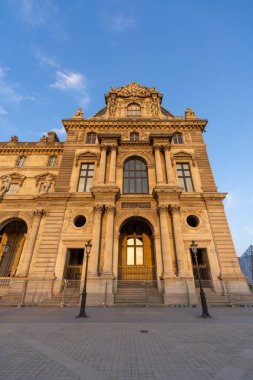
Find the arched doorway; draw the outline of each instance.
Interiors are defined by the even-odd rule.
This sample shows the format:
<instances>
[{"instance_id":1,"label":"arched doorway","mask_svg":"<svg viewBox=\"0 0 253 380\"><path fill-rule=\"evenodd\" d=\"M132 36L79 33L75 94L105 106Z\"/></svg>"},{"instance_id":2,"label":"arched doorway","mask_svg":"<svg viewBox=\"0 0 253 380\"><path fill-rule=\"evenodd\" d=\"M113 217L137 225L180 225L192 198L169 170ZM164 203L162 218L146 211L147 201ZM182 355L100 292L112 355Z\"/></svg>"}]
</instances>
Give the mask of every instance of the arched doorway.
<instances>
[{"instance_id":1,"label":"arched doorway","mask_svg":"<svg viewBox=\"0 0 253 380\"><path fill-rule=\"evenodd\" d=\"M21 255L23 248L25 240L25 235L27 232L27 225L22 219L16 218L5 222L4 226L0 230L0 277L11 277L15 275L17 268Z\"/></svg>"},{"instance_id":2,"label":"arched doorway","mask_svg":"<svg viewBox=\"0 0 253 380\"><path fill-rule=\"evenodd\" d=\"M135 283L145 283L145 280L155 282L156 278L156 269L152 234L152 230L149 224L145 219L139 218L129 218L123 225L120 230L119 249L119 262L118 275L119 285L125 282L130 283L131 281Z\"/></svg>"}]
</instances>

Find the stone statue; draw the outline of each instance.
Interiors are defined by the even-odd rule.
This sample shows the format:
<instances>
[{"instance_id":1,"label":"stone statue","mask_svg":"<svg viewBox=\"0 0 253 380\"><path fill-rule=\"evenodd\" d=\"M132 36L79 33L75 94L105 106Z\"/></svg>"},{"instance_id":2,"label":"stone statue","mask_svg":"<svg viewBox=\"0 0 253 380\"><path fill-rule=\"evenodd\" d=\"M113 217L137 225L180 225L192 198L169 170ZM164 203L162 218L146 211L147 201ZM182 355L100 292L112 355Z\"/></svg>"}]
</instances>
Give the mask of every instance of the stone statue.
<instances>
[{"instance_id":1,"label":"stone statue","mask_svg":"<svg viewBox=\"0 0 253 380\"><path fill-rule=\"evenodd\" d=\"M18 138L18 136L11 136L11 142L15 142L15 143L19 141Z\"/></svg>"},{"instance_id":2,"label":"stone statue","mask_svg":"<svg viewBox=\"0 0 253 380\"><path fill-rule=\"evenodd\" d=\"M11 177L7 175L7 176L2 177L1 181L0 190L0 198L2 198L8 191L10 187L11 183Z\"/></svg>"},{"instance_id":3,"label":"stone statue","mask_svg":"<svg viewBox=\"0 0 253 380\"><path fill-rule=\"evenodd\" d=\"M48 137L44 135L40 138L40 142L47 142L48 141Z\"/></svg>"},{"instance_id":4,"label":"stone statue","mask_svg":"<svg viewBox=\"0 0 253 380\"><path fill-rule=\"evenodd\" d=\"M117 104L116 99L111 97L109 100L109 114L112 116L114 116L116 112Z\"/></svg>"},{"instance_id":5,"label":"stone statue","mask_svg":"<svg viewBox=\"0 0 253 380\"><path fill-rule=\"evenodd\" d=\"M42 186L41 193L48 193L52 191L53 183L54 185L54 180L52 175L47 175L45 179L45 181L43 185Z\"/></svg>"},{"instance_id":6,"label":"stone statue","mask_svg":"<svg viewBox=\"0 0 253 380\"><path fill-rule=\"evenodd\" d=\"M151 105L151 113L153 117L158 116L159 109L158 100L157 98L153 98L153 101Z\"/></svg>"}]
</instances>

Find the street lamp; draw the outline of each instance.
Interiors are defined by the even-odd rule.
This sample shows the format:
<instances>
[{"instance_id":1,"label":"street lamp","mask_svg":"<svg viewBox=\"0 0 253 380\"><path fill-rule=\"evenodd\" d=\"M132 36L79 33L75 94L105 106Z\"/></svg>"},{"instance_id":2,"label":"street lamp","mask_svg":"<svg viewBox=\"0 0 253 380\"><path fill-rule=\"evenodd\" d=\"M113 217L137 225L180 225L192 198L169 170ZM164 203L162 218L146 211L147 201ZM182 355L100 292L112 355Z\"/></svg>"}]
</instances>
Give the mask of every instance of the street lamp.
<instances>
[{"instance_id":1,"label":"street lamp","mask_svg":"<svg viewBox=\"0 0 253 380\"><path fill-rule=\"evenodd\" d=\"M199 266L197 256L197 247L198 245L194 242L196 241L192 241L192 243L190 246L192 252L194 256L196 266L197 270L199 285L200 291L200 295L202 308L202 312L201 317L211 317L208 311L208 310L205 293L203 289L202 283L200 275Z\"/></svg>"},{"instance_id":2,"label":"street lamp","mask_svg":"<svg viewBox=\"0 0 253 380\"><path fill-rule=\"evenodd\" d=\"M2 254L0 260L0 268L1 266L3 261L6 253L9 251L10 247L10 245L8 244L3 244L2 247Z\"/></svg>"},{"instance_id":3,"label":"street lamp","mask_svg":"<svg viewBox=\"0 0 253 380\"><path fill-rule=\"evenodd\" d=\"M86 311L85 310L86 306L87 288L87 281L88 263L89 257L92 245L90 240L85 244L86 258L86 267L85 272L84 285L82 293L80 310L79 315L76 317L87 317Z\"/></svg>"}]
</instances>

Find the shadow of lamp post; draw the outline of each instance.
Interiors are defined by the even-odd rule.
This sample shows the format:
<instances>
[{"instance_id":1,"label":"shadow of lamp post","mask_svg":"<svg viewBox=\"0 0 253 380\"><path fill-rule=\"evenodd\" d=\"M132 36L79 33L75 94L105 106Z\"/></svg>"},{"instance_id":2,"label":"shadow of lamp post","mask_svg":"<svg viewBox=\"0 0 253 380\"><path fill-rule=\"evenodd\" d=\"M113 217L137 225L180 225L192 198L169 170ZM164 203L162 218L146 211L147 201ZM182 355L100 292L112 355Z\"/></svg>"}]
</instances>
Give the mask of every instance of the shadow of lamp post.
<instances>
[{"instance_id":1,"label":"shadow of lamp post","mask_svg":"<svg viewBox=\"0 0 253 380\"><path fill-rule=\"evenodd\" d=\"M200 275L199 267L197 255L197 247L198 245L193 240L190 246L192 253L193 253L196 266L199 284L200 292L200 296L202 308L202 312L201 317L205 318L206 317L211 317L211 315L209 314L207 305L205 293L203 289L202 283Z\"/></svg>"},{"instance_id":2,"label":"shadow of lamp post","mask_svg":"<svg viewBox=\"0 0 253 380\"><path fill-rule=\"evenodd\" d=\"M79 314L77 317L77 318L82 317L87 317L86 310L85 311L86 307L87 287L87 281L88 265L89 257L92 245L90 240L85 244L86 258L86 265L85 272L84 285L82 293L80 310Z\"/></svg>"}]
</instances>

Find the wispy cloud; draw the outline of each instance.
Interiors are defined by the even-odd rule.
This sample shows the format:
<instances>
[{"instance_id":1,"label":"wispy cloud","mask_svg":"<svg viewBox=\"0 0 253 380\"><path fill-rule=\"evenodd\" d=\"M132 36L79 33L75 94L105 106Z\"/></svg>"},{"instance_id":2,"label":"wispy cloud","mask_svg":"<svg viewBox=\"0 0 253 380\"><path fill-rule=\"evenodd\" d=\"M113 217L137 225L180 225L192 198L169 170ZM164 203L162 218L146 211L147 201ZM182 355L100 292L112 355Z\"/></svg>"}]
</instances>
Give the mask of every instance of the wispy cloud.
<instances>
[{"instance_id":1,"label":"wispy cloud","mask_svg":"<svg viewBox=\"0 0 253 380\"><path fill-rule=\"evenodd\" d=\"M58 68L60 66L58 62L53 58L48 56L40 51L38 51L37 53L36 51L35 57L40 64L42 65L49 66L54 68Z\"/></svg>"},{"instance_id":2,"label":"wispy cloud","mask_svg":"<svg viewBox=\"0 0 253 380\"><path fill-rule=\"evenodd\" d=\"M11 84L7 79L7 73L9 70L8 68L4 68L0 66L0 97L2 94L3 98L3 102L10 102L18 104L24 99L24 96L19 93L15 88L15 85Z\"/></svg>"},{"instance_id":3,"label":"wispy cloud","mask_svg":"<svg viewBox=\"0 0 253 380\"><path fill-rule=\"evenodd\" d=\"M0 107L0 115L3 115L4 116L8 114L8 112L1 104Z\"/></svg>"},{"instance_id":4,"label":"wispy cloud","mask_svg":"<svg viewBox=\"0 0 253 380\"><path fill-rule=\"evenodd\" d=\"M66 72L60 71L56 71L56 79L54 83L49 87L51 87L62 90L78 90L76 91L84 90L86 87L86 79L84 75L80 73L74 72L70 72L64 71Z\"/></svg>"},{"instance_id":5,"label":"wispy cloud","mask_svg":"<svg viewBox=\"0 0 253 380\"><path fill-rule=\"evenodd\" d=\"M130 28L135 28L136 26L136 21L134 17L125 15L121 12L120 12L113 15L108 19L109 27L113 32L122 32Z\"/></svg>"},{"instance_id":6,"label":"wispy cloud","mask_svg":"<svg viewBox=\"0 0 253 380\"><path fill-rule=\"evenodd\" d=\"M21 7L18 7L19 15L25 23L32 27L40 27L44 25L49 25L53 17L55 20L60 10L57 8L52 0L21 0L19 3Z\"/></svg>"}]
</instances>

